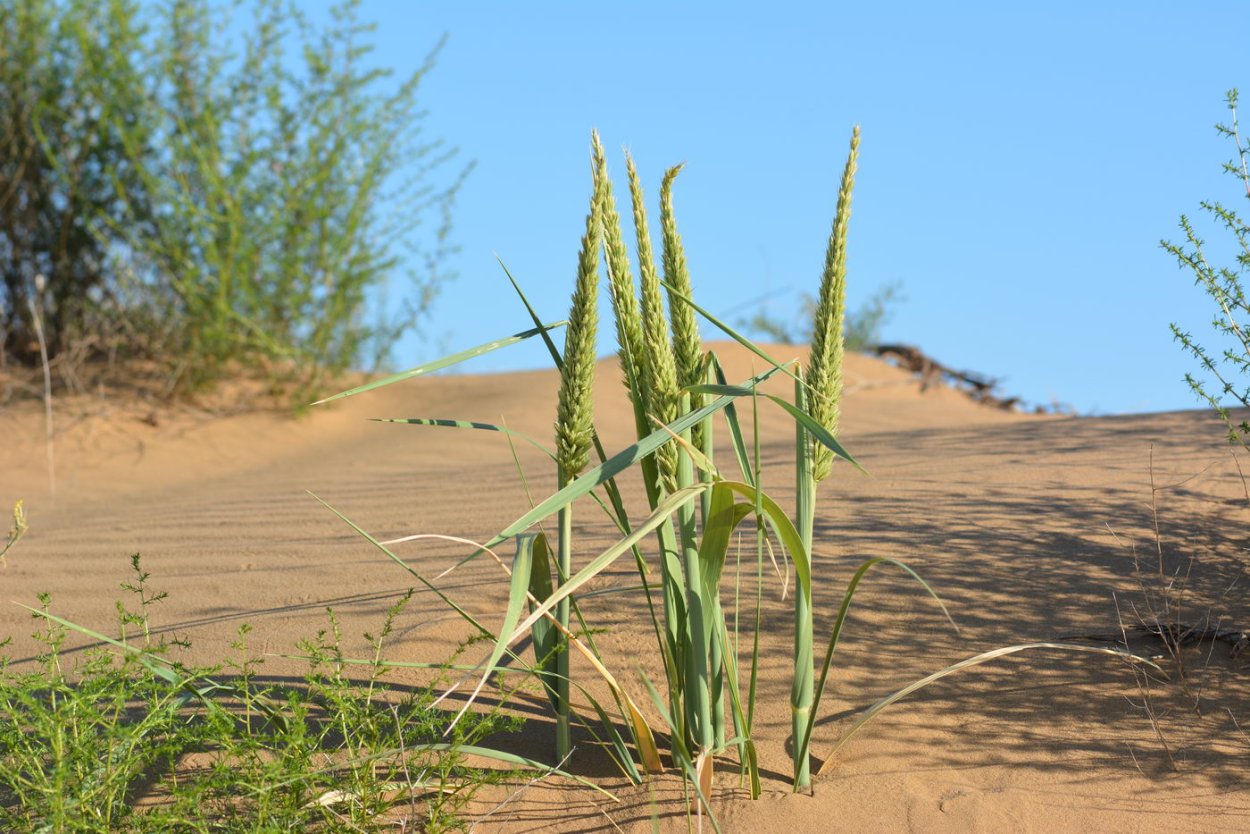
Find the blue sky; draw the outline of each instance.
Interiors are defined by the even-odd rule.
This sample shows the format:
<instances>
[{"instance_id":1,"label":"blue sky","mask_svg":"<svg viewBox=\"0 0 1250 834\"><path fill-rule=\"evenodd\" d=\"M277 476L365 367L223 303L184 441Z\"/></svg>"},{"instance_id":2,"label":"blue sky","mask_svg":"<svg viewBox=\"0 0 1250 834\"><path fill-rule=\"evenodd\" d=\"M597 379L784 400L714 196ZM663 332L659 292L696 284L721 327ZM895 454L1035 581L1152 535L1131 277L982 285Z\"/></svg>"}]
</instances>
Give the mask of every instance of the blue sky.
<instances>
[{"instance_id":1,"label":"blue sky","mask_svg":"<svg viewBox=\"0 0 1250 834\"><path fill-rule=\"evenodd\" d=\"M494 259L501 256L547 318L564 317L589 191L588 144L592 126L604 139L619 187L624 183L623 145L631 149L654 201L663 169L685 160L674 196L697 296L714 312L730 312L765 294L770 315L794 317L801 292L815 292L849 134L857 123L864 134L850 235L848 290L852 307L891 281L901 283L904 298L883 335L915 345L947 364L1002 378L1002 390L1039 404L1059 400L1089 414L1197 408L1181 377L1193 364L1170 338L1169 321L1203 333L1213 312L1209 300L1158 246L1160 237L1177 237L1176 219L1206 197L1237 204L1237 185L1219 171L1233 151L1211 128L1227 118L1223 92L1239 84L1250 95L1245 39L1250 12L1244 3L1105 2L989 3L530 3L364 0L363 17L379 21L377 61L402 71L414 69L443 32L450 40L421 91L430 129L478 163L458 200L454 237L461 250L450 264L460 275L439 297L426 341L405 340L395 361L403 367L522 328L528 321ZM485 372L545 365L538 346L495 353L472 366ZM602 353L613 350L605 326Z\"/></svg>"}]
</instances>

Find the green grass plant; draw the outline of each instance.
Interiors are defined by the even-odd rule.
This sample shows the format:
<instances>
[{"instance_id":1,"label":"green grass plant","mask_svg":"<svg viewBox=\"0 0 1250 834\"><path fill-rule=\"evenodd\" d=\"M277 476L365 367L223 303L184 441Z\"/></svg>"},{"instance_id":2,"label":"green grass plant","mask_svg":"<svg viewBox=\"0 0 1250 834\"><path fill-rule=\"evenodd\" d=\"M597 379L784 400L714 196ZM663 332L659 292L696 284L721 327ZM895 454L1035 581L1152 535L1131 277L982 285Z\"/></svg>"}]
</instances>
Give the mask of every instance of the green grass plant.
<instances>
[{"instance_id":1,"label":"green grass plant","mask_svg":"<svg viewBox=\"0 0 1250 834\"><path fill-rule=\"evenodd\" d=\"M542 337L562 375L557 415L558 489L463 557L461 563L488 554L500 564L509 582L509 605L497 626L475 618L358 525L343 519L452 606L493 647L477 669L476 695L508 656L537 675L551 693L556 715L556 757L562 764L570 754L568 726L577 720L604 745L626 775L636 781L661 768L654 726L625 692L596 649L582 609L602 597L587 586L632 554L639 582L624 592L643 594L664 679L641 678L668 735L668 764L683 773L696 811L709 810L714 760L733 752L753 798L761 787L753 727L759 693L760 610L771 554L780 553L792 566L795 599L794 670L791 699L794 788L810 786L809 751L822 697L849 608L869 570L881 564L900 568L937 599L932 589L904 563L878 558L862 562L845 587L817 679L814 652L812 542L818 485L838 457L860 468L837 438L843 344L847 233L860 135L854 131L825 258L810 366L780 362L695 302L685 255L672 210L672 188L679 166L663 175L660 203L663 281L654 262L640 176L627 156L639 278L635 282L599 136L592 136L593 190L563 354L516 281L508 274L535 327L506 341ZM600 236L624 382L634 418L635 440L611 455L581 415L593 414L587 351L596 235ZM796 427L798 505L792 515L760 487L759 405L767 402ZM574 568L568 519L573 504L584 499L605 512L620 538ZM727 384L718 358L699 341L697 314L763 360L764 370L739 384ZM741 569L727 570L731 541L748 519L755 525L755 614L742 617ZM984 653L936 673L877 702L849 732L905 695L962 668L1042 645L1027 644ZM617 716L570 665L547 666L545 658L574 647L612 694ZM648 507L628 513L615 478L640 468ZM723 418L736 474L717 463L712 420ZM734 403L747 399L757 417L754 454L748 449ZM499 431L500 426L415 416L397 421L416 425ZM760 385L780 374L794 381L794 401L760 390ZM554 515L560 520L555 570L545 534L532 529ZM595 715L576 716L567 697L570 685L580 688ZM528 635L534 639L536 663L521 662L511 647ZM419 375L416 369L331 397L329 401ZM457 355L460 362L504 345L492 341ZM517 553L508 565L495 549L515 539ZM724 608L732 576L734 607ZM739 631L742 621L752 622L749 640ZM446 367L452 358L427 367Z\"/></svg>"}]
</instances>

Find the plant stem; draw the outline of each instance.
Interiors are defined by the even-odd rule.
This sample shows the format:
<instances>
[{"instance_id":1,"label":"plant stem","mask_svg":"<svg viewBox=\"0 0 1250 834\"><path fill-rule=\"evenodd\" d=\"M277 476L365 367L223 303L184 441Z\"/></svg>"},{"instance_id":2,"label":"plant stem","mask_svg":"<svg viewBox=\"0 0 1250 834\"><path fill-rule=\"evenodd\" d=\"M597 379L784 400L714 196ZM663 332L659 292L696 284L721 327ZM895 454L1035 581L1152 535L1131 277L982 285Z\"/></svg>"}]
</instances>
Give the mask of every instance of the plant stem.
<instances>
[{"instance_id":1,"label":"plant stem","mask_svg":"<svg viewBox=\"0 0 1250 834\"><path fill-rule=\"evenodd\" d=\"M696 508L688 502L678 510L678 526L680 533L686 585L687 629L685 697L686 709L692 742L692 753L695 760L703 753L714 749L715 739L711 711L708 668L709 622L714 607L705 597L697 535ZM678 486L684 488L695 483L693 462L686 447L681 445L678 458ZM689 409L689 395L682 395L681 414ZM686 442L690 441L690 430L681 433Z\"/></svg>"},{"instance_id":2,"label":"plant stem","mask_svg":"<svg viewBox=\"0 0 1250 834\"><path fill-rule=\"evenodd\" d=\"M794 751L794 790L800 790L810 786L810 768L807 746L803 742L807 729L813 697L813 629L811 584L805 588L800 585L795 589L794 606L795 622L794 641L794 668L792 692L792 727ZM796 421L796 511L799 534L811 566L816 484L813 474L812 445L805 430ZM795 407L801 410L806 410L806 395L802 369L796 366Z\"/></svg>"},{"instance_id":3,"label":"plant stem","mask_svg":"<svg viewBox=\"0 0 1250 834\"><path fill-rule=\"evenodd\" d=\"M570 600L566 597L557 604L556 617L560 626L555 658L556 714L556 755L562 767L571 752L570 719L570 659L567 633L570 617ZM572 506L568 505L558 512L558 542L557 565L558 577L557 586L564 584L571 575L572 525ZM560 479L560 489L567 485L567 478L562 471Z\"/></svg>"},{"instance_id":4,"label":"plant stem","mask_svg":"<svg viewBox=\"0 0 1250 834\"><path fill-rule=\"evenodd\" d=\"M711 688L711 703L716 749L723 749L726 740L725 691L725 677L729 672L720 640L712 636L710 644ZM714 460L714 438L713 421L710 417L699 424L700 428L696 433L702 452L708 460ZM718 592L715 588L711 590L714 595L710 601L713 611L713 628L724 628L724 615ZM701 516L705 531L710 510L711 490L702 495L701 506ZM701 480L705 483L711 483L715 474L708 471L700 471ZM709 362L706 381L713 384L717 381L713 370Z\"/></svg>"}]
</instances>

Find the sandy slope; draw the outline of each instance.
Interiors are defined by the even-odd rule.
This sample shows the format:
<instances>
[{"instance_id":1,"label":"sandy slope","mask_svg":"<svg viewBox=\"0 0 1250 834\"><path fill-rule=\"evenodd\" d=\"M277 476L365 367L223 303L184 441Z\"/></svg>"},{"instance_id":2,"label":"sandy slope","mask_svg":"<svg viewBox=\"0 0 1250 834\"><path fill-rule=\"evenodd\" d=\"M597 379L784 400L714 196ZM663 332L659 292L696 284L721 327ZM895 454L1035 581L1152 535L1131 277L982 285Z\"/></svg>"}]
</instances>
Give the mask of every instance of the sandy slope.
<instances>
[{"instance_id":1,"label":"sandy slope","mask_svg":"<svg viewBox=\"0 0 1250 834\"><path fill-rule=\"evenodd\" d=\"M130 552L139 552L157 587L171 593L154 618L162 630L192 639L191 661L220 659L241 623L252 623L254 648L283 653L324 625L327 605L342 614L349 636L371 627L411 580L306 493L310 489L382 539L426 531L483 540L527 509L525 492L506 443L496 434L372 423L368 416L450 417L499 422L547 441L557 378L539 373L433 378L394 386L293 421L262 413L213 418L191 413L161 414L155 427L137 406L66 404L59 414L57 495L48 496L41 410L31 404L0 412L0 507L24 496L33 530L0 574L8 599L31 603L39 590L52 591L55 611L107 631ZM816 599L819 633L826 634L846 577L864 556L907 560L942 594L961 630L956 634L914 582L887 568L870 576L850 620L813 750L822 757L849 718L878 697L951 662L1000 645L1118 629L1117 611L1144 606L1143 588L1159 588L1152 496L1168 571L1188 571L1184 619L1196 623L1208 610L1243 628L1250 624L1243 542L1247 497L1218 422L1201 412L1089 419L1031 418L985 409L943 388L922 392L905 374L873 360L851 357L842 438L872 475L841 467L821 490ZM762 703L756 718L766 793L759 802L744 801L729 763L719 779L716 800L726 831L1228 831L1249 829L1250 669L1208 645L1187 654L1188 683L1151 687L1149 715L1134 675L1115 660L1047 653L1007 660L947 679L888 712L848 744L811 796L792 796L787 787L789 608L774 589L765 604ZM650 830L653 813L666 831L685 829L673 777L632 790L589 754L576 767L620 793L620 805L554 781L528 788L489 817L480 830L546 831ZM601 648L644 702L632 665L653 663L637 598L609 595L591 609ZM455 616L424 592L407 611L391 647L395 659L440 660L466 633ZM499 568L483 558L439 581L440 586L486 620L501 618L506 590ZM766 487L789 506L793 440L780 414L763 413L761 434ZM610 450L626 444L632 419L623 405L615 362L602 362L600 429ZM467 551L461 546L435 541L404 544L399 552L431 578ZM554 487L551 467L540 452L523 445L517 452L535 500ZM17 606L0 606L0 634L13 634L12 656L29 657L31 623ZM535 720L515 746L546 757L551 724L536 701L520 705ZM578 517L583 559L611 540L589 504ZM749 356L722 345L731 381L750 375ZM628 584L631 572L623 566L595 587ZM272 658L266 670L279 675L295 667ZM640 490L632 483L630 507L641 509Z\"/></svg>"}]
</instances>

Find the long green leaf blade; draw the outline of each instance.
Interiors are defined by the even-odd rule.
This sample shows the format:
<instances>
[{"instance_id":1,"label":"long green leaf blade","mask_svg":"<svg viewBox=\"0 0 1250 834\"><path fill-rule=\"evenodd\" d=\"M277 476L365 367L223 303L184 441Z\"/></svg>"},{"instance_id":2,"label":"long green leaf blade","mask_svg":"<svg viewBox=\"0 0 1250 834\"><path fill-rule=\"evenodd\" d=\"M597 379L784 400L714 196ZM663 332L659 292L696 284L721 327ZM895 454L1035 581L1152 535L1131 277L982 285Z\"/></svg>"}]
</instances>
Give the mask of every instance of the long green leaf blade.
<instances>
[{"instance_id":1,"label":"long green leaf blade","mask_svg":"<svg viewBox=\"0 0 1250 834\"><path fill-rule=\"evenodd\" d=\"M614 455L601 464L590 469L523 515L486 543L486 547L492 547L520 533L629 468L665 443L672 442L674 434L678 434L727 406L739 394L722 396L702 408L684 415L673 423L654 432ZM779 369L773 368L748 381L747 385L760 383L772 376ZM461 564L477 556L476 552L460 562ZM744 388L748 395L752 389Z\"/></svg>"},{"instance_id":2,"label":"long green leaf blade","mask_svg":"<svg viewBox=\"0 0 1250 834\"><path fill-rule=\"evenodd\" d=\"M352 396L419 376L435 372L504 347L512 345L548 331L566 325L565 321L557 322L517 333L505 338L485 343L442 358L430 363L385 377L314 402L312 405L319 405Z\"/></svg>"},{"instance_id":3,"label":"long green leaf blade","mask_svg":"<svg viewBox=\"0 0 1250 834\"><path fill-rule=\"evenodd\" d=\"M798 423L822 444L866 474L867 472L836 439L828 429L817 422L808 414L779 396L768 394L761 395L772 401L784 410ZM744 386L703 384L705 385L691 386L688 390L698 393L706 393L737 397L750 396L752 391Z\"/></svg>"},{"instance_id":4,"label":"long green leaf blade","mask_svg":"<svg viewBox=\"0 0 1250 834\"><path fill-rule=\"evenodd\" d=\"M1032 649L1053 649L1110 655L1130 662L1144 664L1161 671L1156 664L1147 659L1123 650L1110 648L1059 642L1034 642L999 648L966 659L925 677L881 699L867 709L835 743L816 776L823 775L834 760L833 756L854 734L883 710L905 697L957 671L1005 656Z\"/></svg>"},{"instance_id":5,"label":"long green leaf blade","mask_svg":"<svg viewBox=\"0 0 1250 834\"><path fill-rule=\"evenodd\" d=\"M581 570L558 588L540 605L509 635L500 635L509 645L524 634L538 618L553 610L559 601L568 597L600 573L635 544L658 527L676 511L699 497L711 485L699 483L678 491L667 497L646 520L627 537L617 542L591 561Z\"/></svg>"},{"instance_id":6,"label":"long green leaf blade","mask_svg":"<svg viewBox=\"0 0 1250 834\"><path fill-rule=\"evenodd\" d=\"M515 437L527 442L542 451L550 458L555 459L554 454L538 440L524 433L491 423L443 418L369 418L374 422L406 424L435 427L457 428L501 433L511 437Z\"/></svg>"}]
</instances>

